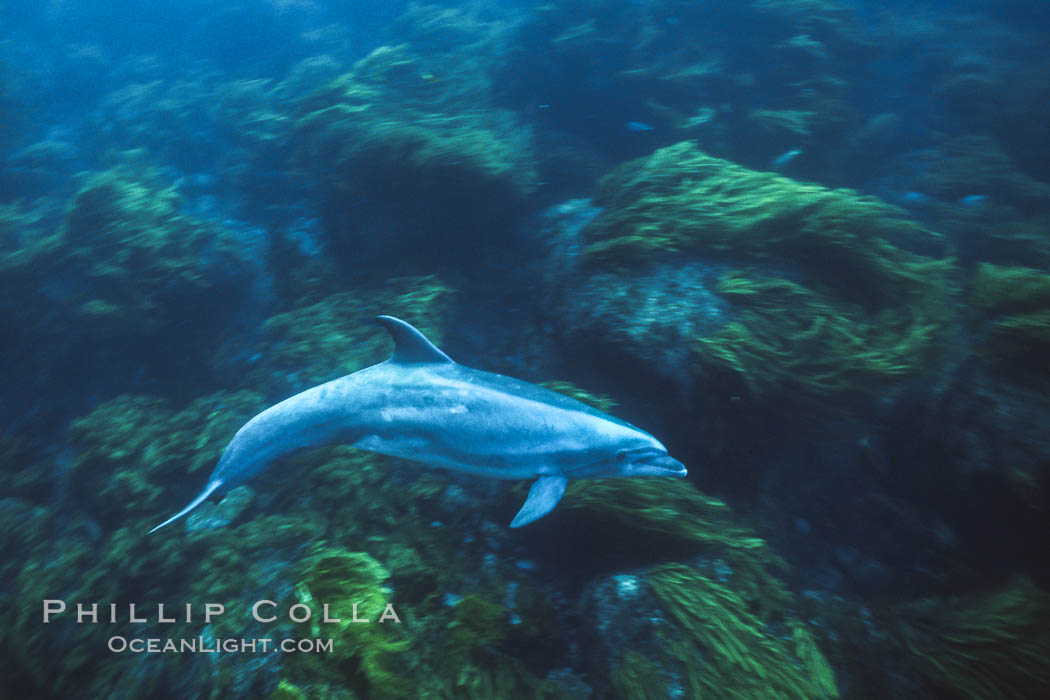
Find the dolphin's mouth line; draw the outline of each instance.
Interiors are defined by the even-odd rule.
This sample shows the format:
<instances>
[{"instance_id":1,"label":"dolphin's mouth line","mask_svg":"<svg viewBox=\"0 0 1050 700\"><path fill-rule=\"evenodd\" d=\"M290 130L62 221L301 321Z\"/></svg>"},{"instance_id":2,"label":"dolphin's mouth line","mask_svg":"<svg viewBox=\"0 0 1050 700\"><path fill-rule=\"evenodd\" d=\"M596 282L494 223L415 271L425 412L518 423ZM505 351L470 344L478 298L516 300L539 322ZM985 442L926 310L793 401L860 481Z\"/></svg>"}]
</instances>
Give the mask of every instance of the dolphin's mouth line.
<instances>
[{"instance_id":1,"label":"dolphin's mouth line","mask_svg":"<svg viewBox=\"0 0 1050 700\"><path fill-rule=\"evenodd\" d=\"M640 467L665 471L667 476L685 477L688 471L682 463L665 452L653 448L645 447L625 451L629 459Z\"/></svg>"},{"instance_id":2,"label":"dolphin's mouth line","mask_svg":"<svg viewBox=\"0 0 1050 700\"><path fill-rule=\"evenodd\" d=\"M678 476L682 477L686 476L688 472L685 466L679 461L668 455L664 455L656 459L650 461L649 464L658 468L665 469L669 472L668 476Z\"/></svg>"}]
</instances>

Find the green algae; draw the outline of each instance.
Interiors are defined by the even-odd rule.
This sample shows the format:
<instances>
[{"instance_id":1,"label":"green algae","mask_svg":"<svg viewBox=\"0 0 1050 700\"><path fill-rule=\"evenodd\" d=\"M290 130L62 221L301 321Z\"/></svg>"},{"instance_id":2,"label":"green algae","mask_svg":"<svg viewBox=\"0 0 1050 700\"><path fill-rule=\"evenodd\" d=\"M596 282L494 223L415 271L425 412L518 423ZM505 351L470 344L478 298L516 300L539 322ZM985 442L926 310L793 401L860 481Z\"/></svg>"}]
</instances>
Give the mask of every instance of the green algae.
<instances>
[{"instance_id":1,"label":"green algae","mask_svg":"<svg viewBox=\"0 0 1050 700\"><path fill-rule=\"evenodd\" d=\"M477 531L473 511L441 505L453 491L446 478L421 471L402 461L340 446L301 454L281 466L299 475L294 484L275 481L265 511L221 526L208 520L172 530L177 536L145 538L144 533L180 501L187 473L200 482L236 428L266 403L258 393L243 391L218 393L181 406L155 397L123 396L104 403L69 428L77 452L69 471L70 487L87 496L76 509L97 516L93 523L79 515L57 540L50 535L56 518L26 509L11 512L12 521L0 520L4 532L18 526L32 552L13 580L16 600L55 598L108 601L132 597L154 601L215 600L227 602L230 611L213 625L180 626L179 633L220 638L329 636L337 641L333 655L277 655L266 667L278 697L401 697L411 692L446 698L564 697L571 691L557 681L540 677L523 663L521 649L553 644L562 634L548 593L504 557L488 558L484 547L463 545ZM298 310L270 326L263 362L285 362L290 367L315 353L319 369L337 356L354 358L345 371L387 355L385 333L364 317L391 310L389 299L401 299L404 306L392 309L439 337L447 289L431 277L391 282L382 293L359 291ZM766 568L773 561L759 540L732 522L724 505L685 489L676 481L631 500L612 485L595 481L591 499L574 491L565 498L618 523L715 551L734 567L733 585L754 595L756 609L777 606L779 598ZM83 652L61 655L61 667L41 661L55 629L39 632L37 604L0 613L14 616L16 624L4 626L22 639L9 659L16 688L83 687L99 693L127 668L105 650L105 637L115 633L135 635L134 626L76 626L66 640ZM264 598L317 605L358 603L369 624L303 626L286 622L247 626L245 581ZM243 681L243 670L226 661L188 681L188 659L136 670L138 688L179 687L206 694L228 694ZM403 623L376 625L371 601L393 602ZM610 401L559 382L551 387L607 409ZM333 339L331 334L367 325L372 336ZM609 499L634 511L629 515L600 511ZM510 582L517 583L517 601L507 601ZM344 609L333 610L344 622L349 618ZM673 507L660 509L670 492ZM462 597L450 604L450 591Z\"/></svg>"},{"instance_id":2,"label":"green algae","mask_svg":"<svg viewBox=\"0 0 1050 700\"><path fill-rule=\"evenodd\" d=\"M52 488L46 466L41 464L35 450L29 442L18 435L0 432L0 492L6 497L15 497L33 502L45 502L50 498Z\"/></svg>"},{"instance_id":3,"label":"green algae","mask_svg":"<svg viewBox=\"0 0 1050 700\"><path fill-rule=\"evenodd\" d=\"M0 321L20 328L19 341L5 351L6 359L29 378L59 372L92 374L117 368L142 367L147 380L163 376L170 365L159 359L169 352L202 369L196 379L207 372L240 301L245 299L248 257L234 235L222 227L185 213L176 189L157 168L151 166L145 152L119 152L111 168L78 174L75 193L65 203L50 199L9 205L0 210ZM33 347L47 347L48 353L32 352Z\"/></svg>"},{"instance_id":4,"label":"green algae","mask_svg":"<svg viewBox=\"0 0 1050 700\"><path fill-rule=\"evenodd\" d=\"M1014 360L1020 356L1035 357L1050 345L1050 274L1032 268L999 266L982 262L977 268L970 291L971 316L978 321L983 321L984 354L997 362Z\"/></svg>"},{"instance_id":5,"label":"green algae","mask_svg":"<svg viewBox=\"0 0 1050 700\"><path fill-rule=\"evenodd\" d=\"M54 278L55 271L61 268L65 254L66 238L54 215L60 206L55 200L42 198L30 202L20 201L0 205L0 322L11 328L19 328L21 337L19 343L8 343L2 352L8 358L23 358L29 353L25 346L31 338L41 344L45 343L56 351L72 352L69 341L62 342L60 333L55 329L71 323L67 309L57 304L41 305L40 294Z\"/></svg>"},{"instance_id":6,"label":"green algae","mask_svg":"<svg viewBox=\"0 0 1050 700\"><path fill-rule=\"evenodd\" d=\"M452 619L447 626L449 646L448 652L460 660L467 660L478 648L499 643L507 636L507 610L502 606L478 595L469 595L454 605Z\"/></svg>"},{"instance_id":7,"label":"green algae","mask_svg":"<svg viewBox=\"0 0 1050 700\"><path fill-rule=\"evenodd\" d=\"M38 265L59 253L64 243L59 227L50 225L49 215L57 206L55 201L48 199L38 199L30 202L20 201L0 205L0 281L5 280L7 275L13 271L26 272L34 265Z\"/></svg>"},{"instance_id":8,"label":"green algae","mask_svg":"<svg viewBox=\"0 0 1050 700\"><path fill-rule=\"evenodd\" d=\"M124 395L103 403L88 415L70 423L70 438L80 451L67 473L70 484L85 495L84 504L108 521L135 516L156 518L170 507L170 495L165 486L193 474L202 483L237 428L264 407L262 397L252 392L221 393L198 399L179 411L163 399L142 396Z\"/></svg>"},{"instance_id":9,"label":"green algae","mask_svg":"<svg viewBox=\"0 0 1050 700\"><path fill-rule=\"evenodd\" d=\"M389 336L373 319L379 315L393 315L414 325L437 344L441 342L444 317L452 290L434 276L391 278L379 286L334 293L317 302L290 310L267 319L264 324L264 368L253 372L251 380L264 387L275 373L287 374L299 388L314 385L358 370L386 359L391 353Z\"/></svg>"},{"instance_id":10,"label":"green algae","mask_svg":"<svg viewBox=\"0 0 1050 700\"><path fill-rule=\"evenodd\" d=\"M672 254L697 256L724 269L715 291L732 305L732 319L712 334L693 338L697 374L720 370L738 378L756 397L790 390L813 396L876 391L891 380L926 369L937 354L950 319L947 314L954 287L953 261L924 257L893 243L900 240L937 240L937 236L901 216L900 210L854 192L795 182L775 174L752 171L702 153L692 143L681 143L617 168L600 182L596 200L605 209L585 230L584 261L593 269L616 270L622 276Z\"/></svg>"},{"instance_id":11,"label":"green algae","mask_svg":"<svg viewBox=\"0 0 1050 700\"><path fill-rule=\"evenodd\" d=\"M571 688L536 675L519 659L520 648L548 644L560 634L550 600L504 557L486 558L484 548L462 546L473 515L436 507L448 488L445 479L416 471L403 462L346 447L318 450L295 457L283 467L299 474L294 487L277 483L268 513L222 527L190 528L178 537L148 538L143 534L169 506L171 485L183 475L186 463L199 462L196 474L214 458L240 420L257 409L258 395L242 392L205 397L180 409L167 402L145 397L121 397L102 405L71 428L81 452L72 477L82 485L89 476L138 471L150 498L119 505L119 517L102 517L103 528L78 525L44 547L53 516L10 513L35 550L14 578L18 601L52 598L110 601L129 595L156 601L213 600L228 602L228 613L210 626L180 626L180 632L224 638L248 635L333 638L335 645L331 655L279 655L273 668L277 697L400 697L416 692L444 698L566 697ZM733 587L755 592L755 610L776 605L762 542L731 522L724 505L683 490L662 513L655 496L675 490L677 480L641 497L641 505L612 493L612 500L634 509L623 524L704 546L733 563ZM88 675L90 688L101 689L125 668L104 652L106 636L116 633L134 635L133 626L76 626L70 639L84 653L65 656L60 669L36 662L47 639L36 623L37 603L18 612L11 634L24 635L13 672L25 687L70 687ZM274 599L309 604L319 617L319 604L328 602L341 624L245 626L244 581ZM195 676L192 688L205 693L226 693L240 681L236 666L220 664L211 673ZM164 688L187 669L182 661L142 672L140 688ZM385 601L394 604L402 624L375 622ZM372 624L350 623L353 602ZM519 591L515 608L508 607L507 590L513 580ZM112 499L91 500L91 509L116 506ZM448 591L462 592L462 598L449 604ZM583 392L562 384L560 388L586 399ZM593 494L595 502L606 502L610 493ZM570 492L567 502L587 500Z\"/></svg>"},{"instance_id":12,"label":"green algae","mask_svg":"<svg viewBox=\"0 0 1050 700\"><path fill-rule=\"evenodd\" d=\"M1023 312L1041 309L1050 304L1050 273L1025 267L1000 266L981 262L976 271L971 292L972 307L978 312L994 314Z\"/></svg>"},{"instance_id":13,"label":"green algae","mask_svg":"<svg viewBox=\"0 0 1050 700\"><path fill-rule=\"evenodd\" d=\"M270 700L307 700L307 695L297 686L285 680L281 680L270 696Z\"/></svg>"},{"instance_id":14,"label":"green algae","mask_svg":"<svg viewBox=\"0 0 1050 700\"><path fill-rule=\"evenodd\" d=\"M356 63L352 71L302 99L294 128L306 145L301 155L306 163L335 170L338 188L356 192L383 192L384 201L431 200L439 196L455 196L445 190L449 179L472 191L472 201L503 202L509 206L532 193L538 180L529 130L509 112L492 107L487 96L488 84L482 73L466 64L448 74L434 74L433 65L417 57L407 45L380 47Z\"/></svg>"},{"instance_id":15,"label":"green algae","mask_svg":"<svg viewBox=\"0 0 1050 700\"><path fill-rule=\"evenodd\" d=\"M299 602L314 608L323 602L328 605L331 617L340 621L322 626L313 618L308 632L314 639L326 634L332 641L335 648L327 661L343 669L348 683L368 697L399 697L410 690L398 665L398 654L407 648L408 642L400 638L397 621L378 622L391 600L390 591L382 586L390 574L380 563L366 553L343 551L333 548L322 550L307 561L302 578L296 588Z\"/></svg>"},{"instance_id":16,"label":"green algae","mask_svg":"<svg viewBox=\"0 0 1050 700\"><path fill-rule=\"evenodd\" d=\"M973 596L946 601L933 599L901 607L896 611L900 635L912 656L912 661L935 689L955 697L983 700L1006 698L1039 697L1050 684L1050 633L1044 624L1050 614L1050 595L1027 578L1019 578L1000 590L981 596Z\"/></svg>"},{"instance_id":17,"label":"green algae","mask_svg":"<svg viewBox=\"0 0 1050 700\"><path fill-rule=\"evenodd\" d=\"M286 677L310 694L323 687L347 687L361 697L404 697L408 691L450 698L482 698L520 692L523 697L556 697L557 687L530 674L514 654L502 648L512 631L508 623L510 611L496 600L504 599L507 582L522 579L505 560L484 560L482 550L463 547L469 514L452 514L436 509L435 501L447 490L443 479L417 472L407 481L397 475L412 468L403 462L340 446L300 457L289 467L305 470L302 489L312 494L309 506L323 513L325 535L307 558L307 573L298 587L300 599L308 592L312 601L358 601L361 616L371 610L372 625L352 624L346 633L379 635L362 640L337 633L335 658L316 660L296 655L285 660ZM517 608L526 644L551 631L538 617L549 609L539 598ZM383 601L393 604L402 623L376 624ZM350 541L366 546L368 551L349 554L332 543ZM305 507L290 494L278 504L295 510ZM450 605L444 596L446 591L465 591L463 598ZM430 525L437 516L445 520L440 528ZM328 634L330 625L321 625L319 633Z\"/></svg>"},{"instance_id":18,"label":"green algae","mask_svg":"<svg viewBox=\"0 0 1050 700\"><path fill-rule=\"evenodd\" d=\"M570 382L558 380L554 380L540 383L542 387L564 394L595 408L607 412L613 409L618 403L610 397L597 394L593 394L578 386Z\"/></svg>"},{"instance_id":19,"label":"green algae","mask_svg":"<svg viewBox=\"0 0 1050 700\"><path fill-rule=\"evenodd\" d=\"M655 663L642 654L633 650L628 650L624 654L612 675L612 686L618 697L623 699L654 700L661 700L668 697L670 680L662 669Z\"/></svg>"},{"instance_id":20,"label":"green algae","mask_svg":"<svg viewBox=\"0 0 1050 700\"><path fill-rule=\"evenodd\" d=\"M165 186L157 170L142 163L142 154L129 154L110 170L81 174L81 185L69 203L64 234L72 265L89 280L94 297L86 301L80 312L98 321L100 310L120 323L115 327L103 325L98 330L103 333L151 334L167 328L199 301L222 289L230 270L244 266L247 261L229 232L181 212L181 199L173 185ZM212 302L213 317L221 317L222 304Z\"/></svg>"},{"instance_id":21,"label":"green algae","mask_svg":"<svg viewBox=\"0 0 1050 700\"><path fill-rule=\"evenodd\" d=\"M654 477L643 479L601 479L571 482L561 503L560 508L579 511L603 524L604 529L645 533L652 539L686 546L712 559L723 561L733 569L733 590L746 592L764 610L778 609L790 601L791 595L775 572L786 570L787 564L754 531L743 525L723 501L704 495L686 480Z\"/></svg>"},{"instance_id":22,"label":"green algae","mask_svg":"<svg viewBox=\"0 0 1050 700\"><path fill-rule=\"evenodd\" d=\"M664 563L641 577L655 596L667 621L658 627L660 654L654 658L629 649L616 661L609 682L619 698L653 698L681 692L690 697L836 698L838 694L834 673L808 627L794 614L795 598L779 576L788 566L754 531L742 524L723 501L702 494L686 480L653 478L641 480L608 479L572 482L560 506L597 521L608 536L616 538L623 532L641 532L658 550L674 543L691 548L690 563Z\"/></svg>"},{"instance_id":23,"label":"green algae","mask_svg":"<svg viewBox=\"0 0 1050 700\"><path fill-rule=\"evenodd\" d=\"M940 139L933 148L918 152L926 166L920 171L913 185L916 191L942 201L955 202L977 193L1017 208L1023 212L1046 211L1046 203L1050 198L1050 185L1024 174L996 141L990 137L973 135Z\"/></svg>"},{"instance_id":24,"label":"green algae","mask_svg":"<svg viewBox=\"0 0 1050 700\"><path fill-rule=\"evenodd\" d=\"M780 278L764 278L741 271L724 273L716 290L734 305L738 315L711 336L697 338L695 349L701 363L726 367L738 375L752 392L759 395L770 386L790 386L798 383L808 392L819 395L869 388L894 377L912 375L928 366L931 346L935 345L944 329L943 320L929 317L916 308L884 309L872 313L855 304L833 302L800 284Z\"/></svg>"},{"instance_id":25,"label":"green algae","mask_svg":"<svg viewBox=\"0 0 1050 700\"><path fill-rule=\"evenodd\" d=\"M842 273L860 290L875 282L889 283L890 291L905 292L923 275L944 267L944 263L908 253L887 240L890 235L929 239L937 236L903 217L902 212L875 199L846 190L833 190L817 185L797 182L775 174L754 171L705 154L690 142L682 142L621 166L600 181L595 201L606 209L586 228L586 257L595 263L635 265L664 250L686 251L758 261L788 259L791 254L825 274Z\"/></svg>"},{"instance_id":26,"label":"green algae","mask_svg":"<svg viewBox=\"0 0 1050 700\"><path fill-rule=\"evenodd\" d=\"M578 480L570 483L560 506L571 509L582 509L605 518L628 525L643 532L658 534L680 541L699 544L716 544L742 550L768 551L764 542L736 523L730 509L724 502L703 494L687 481L675 478L654 477L643 479L608 479Z\"/></svg>"},{"instance_id":27,"label":"green algae","mask_svg":"<svg viewBox=\"0 0 1050 700\"><path fill-rule=\"evenodd\" d=\"M324 534L324 521L309 511L261 516L232 527L178 528L179 535L147 538L146 531L180 502L175 484L185 484L187 469L198 468L191 489L203 483L206 472L237 427L260 407L260 397L247 391L203 397L181 408L156 398L124 396L103 404L69 428L77 453L55 495L64 506L39 510L39 517L22 514L16 523L0 519L0 530L21 533L25 555L10 579L16 604L0 611L13 635L3 640L12 687L26 687L26 696L73 690L100 696L116 675L134 673L137 688L183 687L187 692L228 694L241 677L235 662L223 658L207 673L189 674L190 656L176 655L169 663L139 666L107 651L106 641L111 635L205 638L279 637L292 631L286 622L265 628L253 624L244 601L246 581L275 596L304 542L318 541ZM42 628L39 621L41 599L98 602L101 609L128 599L141 601L140 614L152 615L156 601L181 609L179 602L217 601L226 604L228 613L207 626L199 616L191 623L158 629L128 623L125 610L119 623L74 625L66 620ZM61 653L50 652L61 639Z\"/></svg>"},{"instance_id":28,"label":"green algae","mask_svg":"<svg viewBox=\"0 0 1050 700\"><path fill-rule=\"evenodd\" d=\"M747 117L756 123L762 130L772 132L785 131L798 136L809 136L812 131L812 123L817 115L817 112L797 110L752 110Z\"/></svg>"},{"instance_id":29,"label":"green algae","mask_svg":"<svg viewBox=\"0 0 1050 700\"><path fill-rule=\"evenodd\" d=\"M680 664L689 697L766 698L829 698L839 696L832 671L803 624L797 620L787 619L787 634L778 634L775 628L780 620L754 613L752 604L744 595L684 565L670 564L655 569L646 580L674 624L668 643L670 653Z\"/></svg>"}]
</instances>

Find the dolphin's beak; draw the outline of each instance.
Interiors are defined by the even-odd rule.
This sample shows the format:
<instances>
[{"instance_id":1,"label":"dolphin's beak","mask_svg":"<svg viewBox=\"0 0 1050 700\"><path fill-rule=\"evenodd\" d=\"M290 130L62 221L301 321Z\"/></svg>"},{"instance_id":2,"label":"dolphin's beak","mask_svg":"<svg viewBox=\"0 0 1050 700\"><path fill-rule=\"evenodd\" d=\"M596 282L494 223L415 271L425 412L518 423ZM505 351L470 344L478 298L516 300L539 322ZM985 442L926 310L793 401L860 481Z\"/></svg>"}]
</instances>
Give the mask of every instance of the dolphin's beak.
<instances>
[{"instance_id":1,"label":"dolphin's beak","mask_svg":"<svg viewBox=\"0 0 1050 700\"><path fill-rule=\"evenodd\" d=\"M685 477L687 474L687 470L683 464L669 455L665 453L663 454L657 454L647 458L644 462L638 465L639 471L644 475L675 477Z\"/></svg>"},{"instance_id":2,"label":"dolphin's beak","mask_svg":"<svg viewBox=\"0 0 1050 700\"><path fill-rule=\"evenodd\" d=\"M664 455L654 460L654 465L662 468L668 470L670 476L685 477L688 473L684 464L669 455Z\"/></svg>"}]
</instances>

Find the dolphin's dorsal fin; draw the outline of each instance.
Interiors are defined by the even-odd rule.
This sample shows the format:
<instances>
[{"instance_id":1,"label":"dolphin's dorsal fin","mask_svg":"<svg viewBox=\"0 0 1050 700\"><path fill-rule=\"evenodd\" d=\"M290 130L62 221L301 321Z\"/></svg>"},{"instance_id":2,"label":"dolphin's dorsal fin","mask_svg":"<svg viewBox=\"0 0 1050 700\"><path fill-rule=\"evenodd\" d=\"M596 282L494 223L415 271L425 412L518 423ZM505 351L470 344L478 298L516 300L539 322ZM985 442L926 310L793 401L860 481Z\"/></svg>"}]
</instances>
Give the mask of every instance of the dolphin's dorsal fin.
<instances>
[{"instance_id":1,"label":"dolphin's dorsal fin","mask_svg":"<svg viewBox=\"0 0 1050 700\"><path fill-rule=\"evenodd\" d=\"M432 343L418 330L406 322L391 316L383 315L375 318L391 335L395 345L391 361L404 364L433 363L453 363L452 359Z\"/></svg>"}]
</instances>

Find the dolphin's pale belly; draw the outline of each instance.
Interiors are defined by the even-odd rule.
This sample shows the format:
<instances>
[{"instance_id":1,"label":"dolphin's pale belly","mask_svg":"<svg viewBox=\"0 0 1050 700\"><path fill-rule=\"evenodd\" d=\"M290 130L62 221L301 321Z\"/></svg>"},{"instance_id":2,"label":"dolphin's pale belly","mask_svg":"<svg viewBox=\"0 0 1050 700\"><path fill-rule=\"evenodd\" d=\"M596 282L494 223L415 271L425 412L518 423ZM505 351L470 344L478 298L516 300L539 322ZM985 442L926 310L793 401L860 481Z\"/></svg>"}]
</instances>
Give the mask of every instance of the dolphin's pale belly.
<instances>
[{"instance_id":1,"label":"dolphin's pale belly","mask_svg":"<svg viewBox=\"0 0 1050 700\"><path fill-rule=\"evenodd\" d=\"M407 376L403 370L390 384L390 390L359 407L358 420L372 429L352 444L364 449L492 478L520 479L545 474L572 474L575 470L591 465L598 457L596 449L623 428L620 424L589 413L539 401L496 385L479 384L478 375L486 375L496 383L504 378L463 367L414 370L418 376Z\"/></svg>"}]
</instances>

